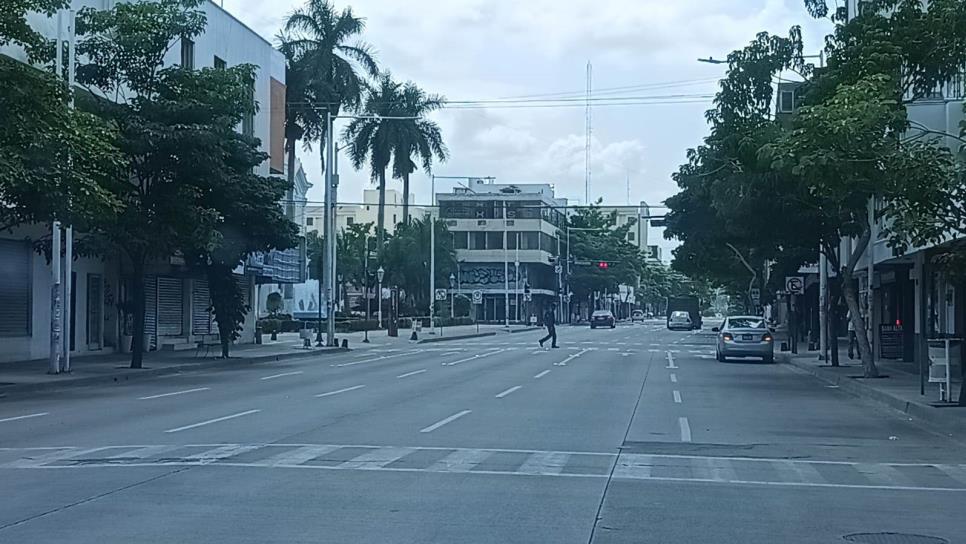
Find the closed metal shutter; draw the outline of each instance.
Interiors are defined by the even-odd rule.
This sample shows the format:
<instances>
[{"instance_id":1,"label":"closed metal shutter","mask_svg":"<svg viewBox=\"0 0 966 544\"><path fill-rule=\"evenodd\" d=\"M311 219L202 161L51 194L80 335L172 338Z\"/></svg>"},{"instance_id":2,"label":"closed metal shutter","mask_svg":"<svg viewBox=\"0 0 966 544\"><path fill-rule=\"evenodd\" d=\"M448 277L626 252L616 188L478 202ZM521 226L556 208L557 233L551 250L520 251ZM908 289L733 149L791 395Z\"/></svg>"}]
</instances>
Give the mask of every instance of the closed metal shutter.
<instances>
[{"instance_id":1,"label":"closed metal shutter","mask_svg":"<svg viewBox=\"0 0 966 544\"><path fill-rule=\"evenodd\" d=\"M158 277L158 336L180 336L183 331L183 299L182 282L181 278Z\"/></svg>"},{"instance_id":2,"label":"closed metal shutter","mask_svg":"<svg viewBox=\"0 0 966 544\"><path fill-rule=\"evenodd\" d=\"M31 261L30 248L27 243L13 240L0 240L0 336L31 336Z\"/></svg>"},{"instance_id":3,"label":"closed metal shutter","mask_svg":"<svg viewBox=\"0 0 966 544\"><path fill-rule=\"evenodd\" d=\"M192 296L192 334L197 335L212 334L212 319L209 311L210 303L210 294L207 281L202 279L197 279L193 281Z\"/></svg>"},{"instance_id":4,"label":"closed metal shutter","mask_svg":"<svg viewBox=\"0 0 966 544\"><path fill-rule=\"evenodd\" d=\"M147 276L144 281L145 297L145 305L144 328L145 335L149 336L150 340L146 344L145 349L149 350L157 347L157 276Z\"/></svg>"}]
</instances>

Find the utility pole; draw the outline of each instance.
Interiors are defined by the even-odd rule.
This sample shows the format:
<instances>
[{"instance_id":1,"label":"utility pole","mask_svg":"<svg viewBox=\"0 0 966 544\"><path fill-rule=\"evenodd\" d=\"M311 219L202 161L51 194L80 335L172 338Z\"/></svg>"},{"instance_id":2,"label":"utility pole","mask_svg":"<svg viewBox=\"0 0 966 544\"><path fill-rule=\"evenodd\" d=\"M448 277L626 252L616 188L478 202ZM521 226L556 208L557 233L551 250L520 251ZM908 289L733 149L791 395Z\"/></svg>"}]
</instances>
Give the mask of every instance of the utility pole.
<instances>
[{"instance_id":1,"label":"utility pole","mask_svg":"<svg viewBox=\"0 0 966 544\"><path fill-rule=\"evenodd\" d=\"M506 211L507 212L506 200L503 200L503 238L504 260L504 269L505 289L504 293L505 303L505 325L508 330L509 328L509 287L508 268L507 229Z\"/></svg>"},{"instance_id":2,"label":"utility pole","mask_svg":"<svg viewBox=\"0 0 966 544\"><path fill-rule=\"evenodd\" d=\"M819 306L820 350L819 360L828 360L828 296L828 267L827 256L820 246L819 261L819 277L820 281L819 288Z\"/></svg>"},{"instance_id":3,"label":"utility pole","mask_svg":"<svg viewBox=\"0 0 966 544\"><path fill-rule=\"evenodd\" d=\"M51 227L51 298L50 348L48 373L55 374L60 373L61 335L62 330L61 277L61 221L53 220ZM55 62L56 76L60 79L63 75L63 60L62 55L63 33L63 10L57 10L57 25L55 55Z\"/></svg>"},{"instance_id":4,"label":"utility pole","mask_svg":"<svg viewBox=\"0 0 966 544\"><path fill-rule=\"evenodd\" d=\"M331 137L332 144L330 152L330 162L332 166L331 183L331 208L329 217L332 236L325 238L329 247L330 261L330 268L328 276L327 289L329 300L328 307L330 312L327 324L327 345L336 346L335 335L335 326L336 310L334 302L337 298L336 293L337 265L337 210L339 177L338 170L338 149ZM330 116L328 134L334 134L334 121Z\"/></svg>"},{"instance_id":5,"label":"utility pole","mask_svg":"<svg viewBox=\"0 0 966 544\"><path fill-rule=\"evenodd\" d=\"M65 230L65 257L64 272L65 276L64 285L63 317L64 321L64 347L62 365L62 372L70 372L72 313L73 269L73 229L72 224L68 223ZM73 96L75 80L76 62L75 46L76 42L75 21L76 12L71 8L68 12L68 41L69 45L68 52L68 108L74 110L74 101ZM72 158L68 149L68 171L72 171ZM68 210L70 207L70 202L68 197Z\"/></svg>"},{"instance_id":6,"label":"utility pole","mask_svg":"<svg viewBox=\"0 0 966 544\"><path fill-rule=\"evenodd\" d=\"M332 205L334 200L333 189L333 166L334 148L333 121L331 111L326 111L326 137L324 183L324 214L323 221L325 225L323 260L324 274L318 281L325 282L324 292L327 324L325 346L331 346L334 342L334 320L332 298L332 283L334 279L333 260L334 246L331 242L335 234L333 226L334 222L333 214L335 210ZM318 338L321 346L321 327ZM320 306L322 303L320 294ZM320 293L322 292L320 282Z\"/></svg>"},{"instance_id":7,"label":"utility pole","mask_svg":"<svg viewBox=\"0 0 966 544\"><path fill-rule=\"evenodd\" d=\"M519 252L520 238L520 234L518 231L516 234L515 263L514 269L515 273L515 288L516 320L519 324L520 320L520 288L519 284L520 268Z\"/></svg>"}]
</instances>

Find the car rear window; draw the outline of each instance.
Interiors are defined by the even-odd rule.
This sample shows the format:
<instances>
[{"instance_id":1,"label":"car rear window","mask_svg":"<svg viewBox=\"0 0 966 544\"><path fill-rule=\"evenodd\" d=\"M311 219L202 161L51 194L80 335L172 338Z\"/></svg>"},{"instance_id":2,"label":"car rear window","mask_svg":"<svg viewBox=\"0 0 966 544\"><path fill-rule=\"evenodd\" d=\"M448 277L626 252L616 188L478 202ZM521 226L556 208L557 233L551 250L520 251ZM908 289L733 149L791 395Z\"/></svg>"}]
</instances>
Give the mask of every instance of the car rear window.
<instances>
[{"instance_id":1,"label":"car rear window","mask_svg":"<svg viewBox=\"0 0 966 544\"><path fill-rule=\"evenodd\" d=\"M604 310L605 311L595 311L592 315L596 317L605 316L609 316L612 314L608 311Z\"/></svg>"},{"instance_id":2,"label":"car rear window","mask_svg":"<svg viewBox=\"0 0 966 544\"><path fill-rule=\"evenodd\" d=\"M764 328L764 323L762 318L730 318L727 325L731 328L750 328L757 329Z\"/></svg>"},{"instance_id":3,"label":"car rear window","mask_svg":"<svg viewBox=\"0 0 966 544\"><path fill-rule=\"evenodd\" d=\"M689 318L689 314L687 312L681 311L674 311L676 312L672 312L671 317L674 318Z\"/></svg>"}]
</instances>

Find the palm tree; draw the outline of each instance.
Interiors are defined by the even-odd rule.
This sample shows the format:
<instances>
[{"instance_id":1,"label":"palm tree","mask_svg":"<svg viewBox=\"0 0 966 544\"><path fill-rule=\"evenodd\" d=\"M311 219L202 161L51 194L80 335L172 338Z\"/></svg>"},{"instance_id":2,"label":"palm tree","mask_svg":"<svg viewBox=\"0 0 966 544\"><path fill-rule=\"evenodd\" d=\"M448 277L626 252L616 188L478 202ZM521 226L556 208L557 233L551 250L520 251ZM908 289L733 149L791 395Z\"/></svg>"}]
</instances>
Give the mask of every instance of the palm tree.
<instances>
[{"instance_id":1,"label":"palm tree","mask_svg":"<svg viewBox=\"0 0 966 544\"><path fill-rule=\"evenodd\" d=\"M326 0L307 0L306 5L292 12L287 19L281 39L281 51L287 58L286 132L290 182L294 175L294 153L297 140L318 141L322 149L327 138L326 113L338 115L342 107L353 109L361 105L366 75L377 76L378 69L370 46L363 41L352 41L363 32L365 25L364 19L355 17L350 7L339 12ZM323 171L325 167L325 153L320 153Z\"/></svg>"},{"instance_id":2,"label":"palm tree","mask_svg":"<svg viewBox=\"0 0 966 544\"><path fill-rule=\"evenodd\" d=\"M437 94L430 95L411 82L407 82L403 88L401 97L403 110L414 119L403 122L405 130L401 135L401 139L394 150L393 177L403 179L403 223L409 223L410 175L418 168L413 159L414 154L421 161L424 171L431 174L432 159L437 158L442 162L448 159L448 151L443 140L439 124L424 118L430 113L443 107L445 99Z\"/></svg>"},{"instance_id":3,"label":"palm tree","mask_svg":"<svg viewBox=\"0 0 966 544\"><path fill-rule=\"evenodd\" d=\"M386 72L380 75L374 84L369 88L362 112L364 116L352 120L345 130L344 136L352 164L358 171L368 161L371 172L371 179L377 183L379 191L379 198L377 218L377 247L382 249L385 236L385 207L386 171L391 161L394 151L401 146L402 134L406 132L406 121L398 118L406 116L402 99L402 85L393 81L390 73Z\"/></svg>"}]
</instances>

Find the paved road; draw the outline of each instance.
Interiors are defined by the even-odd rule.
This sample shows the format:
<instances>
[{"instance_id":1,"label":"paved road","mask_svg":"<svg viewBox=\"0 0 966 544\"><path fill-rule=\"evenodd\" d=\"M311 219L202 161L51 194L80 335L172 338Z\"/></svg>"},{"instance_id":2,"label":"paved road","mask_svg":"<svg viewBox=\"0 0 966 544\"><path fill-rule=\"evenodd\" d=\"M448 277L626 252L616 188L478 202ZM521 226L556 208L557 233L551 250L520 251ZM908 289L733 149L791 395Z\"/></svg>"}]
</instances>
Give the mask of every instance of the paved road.
<instances>
[{"instance_id":1,"label":"paved road","mask_svg":"<svg viewBox=\"0 0 966 544\"><path fill-rule=\"evenodd\" d=\"M304 360L182 374L109 387L88 387L0 400L0 542L473 543L579 543L596 542L833 543L854 532L907 532L963 541L958 507L966 497L965 446L855 399L785 365L713 361L710 334L665 331L658 321L606 330L561 327L561 350L537 349L538 333L359 351Z\"/></svg>"}]
</instances>

